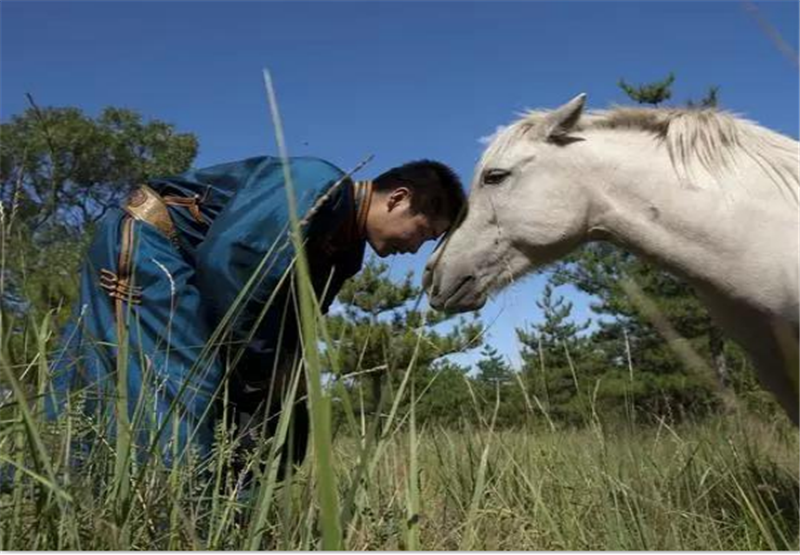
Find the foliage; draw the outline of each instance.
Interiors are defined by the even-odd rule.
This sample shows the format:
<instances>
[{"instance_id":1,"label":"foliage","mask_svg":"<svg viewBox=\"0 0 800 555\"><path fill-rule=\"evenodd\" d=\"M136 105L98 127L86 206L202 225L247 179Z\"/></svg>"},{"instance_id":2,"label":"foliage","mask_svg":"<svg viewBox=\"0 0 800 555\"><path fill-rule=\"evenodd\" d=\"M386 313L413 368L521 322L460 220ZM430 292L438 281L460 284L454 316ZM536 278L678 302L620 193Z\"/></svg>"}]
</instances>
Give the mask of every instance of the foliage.
<instances>
[{"instance_id":1,"label":"foliage","mask_svg":"<svg viewBox=\"0 0 800 555\"><path fill-rule=\"evenodd\" d=\"M671 87L675 80L674 74L670 72L667 77L662 80L650 83L633 86L627 83L624 79L620 78L617 85L633 100L641 104L657 105L671 98L672 94Z\"/></svg>"},{"instance_id":2,"label":"foliage","mask_svg":"<svg viewBox=\"0 0 800 555\"><path fill-rule=\"evenodd\" d=\"M359 480L363 436L341 435L335 439L332 469L339 480L341 515L352 513L342 547L351 550L396 550L408 548L408 526L418 524L420 550L798 550L798 503L797 434L741 414L733 418L633 430L592 427L576 430L532 428L521 431L492 431L484 425L455 430L428 425L419 431L413 450L407 425L391 434L370 475ZM0 495L0 550L241 550L250 547L255 526L260 526L259 550L309 550L321 548L321 508L314 495L315 479L311 462L299 467L277 488L267 489L270 465L259 476L254 494L244 495L229 462L234 445L221 427L219 447L203 470L194 459L171 471L155 463L132 479L134 502L122 515L115 514L116 498L105 470L114 463L112 450L99 445L83 468L60 464L71 434L81 434L89 425L76 417L43 435L47 451L59 469L56 481L42 480L32 461L31 448L20 424L6 425L0 433L1 470L7 470L12 459L32 474L18 473ZM406 498L414 467L418 481L414 513L408 518ZM270 502L262 524L254 518L263 494ZM352 501L345 494L355 482L361 485L361 494ZM44 423L34 420L35 429L45 432Z\"/></svg>"},{"instance_id":3,"label":"foliage","mask_svg":"<svg viewBox=\"0 0 800 555\"><path fill-rule=\"evenodd\" d=\"M509 365L498 352L497 349L489 345L485 345L481 352L482 359L477 362L477 366L478 370L476 378L478 382L493 387L507 385L513 381L513 372Z\"/></svg>"},{"instance_id":4,"label":"foliage","mask_svg":"<svg viewBox=\"0 0 800 555\"><path fill-rule=\"evenodd\" d=\"M686 102L688 108L698 108L702 109L707 108L716 108L719 103L718 95L719 91L719 86L711 86L704 97L698 102L696 102L690 99Z\"/></svg>"},{"instance_id":5,"label":"foliage","mask_svg":"<svg viewBox=\"0 0 800 555\"><path fill-rule=\"evenodd\" d=\"M554 296L554 286L548 282L545 286L540 299L535 302L543 318L541 323L530 325L528 329L516 328L517 336L522 346L521 356L523 361L522 373L530 396L537 400L549 418L574 424L587 421L588 415L588 396L587 384L599 370L594 361L596 357L589 338L582 334L592 325L590 320L580 323L573 322L571 315L573 304L560 296Z\"/></svg>"},{"instance_id":6,"label":"foliage","mask_svg":"<svg viewBox=\"0 0 800 555\"><path fill-rule=\"evenodd\" d=\"M152 177L180 173L189 167L197 152L197 141L193 134L176 132L173 125L157 120L146 121L136 111L108 106L94 119L73 107L37 107L31 99L31 108L0 125L0 201L2 208L2 265L0 285L0 306L8 315L40 317L51 309L71 305L77 293L76 275L83 252L90 241L95 223L135 186ZM61 311L59 322L63 321L69 311Z\"/></svg>"},{"instance_id":7,"label":"foliage","mask_svg":"<svg viewBox=\"0 0 800 555\"><path fill-rule=\"evenodd\" d=\"M39 108L34 106L0 126L0 197L7 206L13 206L21 222L32 234L47 226L74 233L83 231L97 220L135 186L151 177L178 173L188 168L197 153L197 140L192 134L176 132L173 125L157 120L144 122L141 115L129 109L107 107L94 119L76 108Z\"/></svg>"},{"instance_id":8,"label":"foliage","mask_svg":"<svg viewBox=\"0 0 800 555\"><path fill-rule=\"evenodd\" d=\"M433 363L430 372L431 379L423 391L425 392L416 404L416 418L420 422L428 425L432 424L455 429L465 421L474 421L475 414L470 391L470 378L467 374L470 369L445 359Z\"/></svg>"},{"instance_id":9,"label":"foliage","mask_svg":"<svg viewBox=\"0 0 800 555\"><path fill-rule=\"evenodd\" d=\"M559 285L567 283L596 298L591 307L594 312L605 317L599 321L591 339L603 369L622 375L629 374L627 381L633 384L630 392L620 389L617 396L633 395L630 402L650 416L663 416L668 408L670 416L679 416L688 411L699 415L716 407L715 394L720 386L714 379L713 365L720 332L713 324L691 288L681 281L651 264L609 244L597 243L587 246L555 266L552 283ZM648 319L641 306L630 295L624 285L630 278L656 308L660 319L667 322L682 338L683 346L692 350L705 364L699 367L689 366L676 352L676 345L665 339L657 323Z\"/></svg>"},{"instance_id":10,"label":"foliage","mask_svg":"<svg viewBox=\"0 0 800 555\"><path fill-rule=\"evenodd\" d=\"M463 352L480 345L482 341L482 324L475 318L469 321L461 317L446 334L434 329L452 318L441 313L423 312L410 304L422 295L421 287L413 285L413 273L408 273L401 282L395 282L389 277L387 265L372 258L365 265L361 272L345 284L337 298L343 309L328 318L328 327L335 344L336 365L345 376L353 376L349 384L359 390L359 396L375 412L378 407L385 376L390 377L387 384L390 390L396 390L404 370L413 366L414 370L412 378L417 392L422 392L434 379L437 369L447 368L451 379L454 367L433 365L438 361L451 354ZM366 376L369 387L363 388Z\"/></svg>"}]
</instances>

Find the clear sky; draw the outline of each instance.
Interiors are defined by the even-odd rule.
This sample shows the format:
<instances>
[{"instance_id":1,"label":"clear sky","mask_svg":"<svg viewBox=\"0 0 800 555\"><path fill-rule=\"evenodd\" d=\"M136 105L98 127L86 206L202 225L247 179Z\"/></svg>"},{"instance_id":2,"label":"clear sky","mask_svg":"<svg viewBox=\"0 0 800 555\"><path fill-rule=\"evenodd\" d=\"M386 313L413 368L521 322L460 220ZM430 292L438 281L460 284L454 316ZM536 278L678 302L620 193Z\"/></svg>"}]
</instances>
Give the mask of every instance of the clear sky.
<instances>
[{"instance_id":1,"label":"clear sky","mask_svg":"<svg viewBox=\"0 0 800 555\"><path fill-rule=\"evenodd\" d=\"M674 104L701 97L710 85L719 85L722 106L796 138L798 134L798 67L758 21L766 21L795 53L798 46L798 1L748 2L733 1L679 2L336 2L147 2L1 1L0 6L0 121L26 109L25 92L31 92L39 105L76 106L94 116L106 105L128 107L196 134L200 142L197 167L276 151L261 75L262 67L272 71L291 155L318 155L348 170L370 153L376 158L361 174L364 178L411 159L434 158L452 165L467 185L483 145L478 141L525 108L554 107L585 91L591 109L627 101L616 84L620 76L633 83L655 80L675 71ZM514 362L518 358L514 327L539 320L535 303L545 279L535 275L500 295L483 310L484 321L493 323L489 340ZM412 256L390 258L395 276L411 268L419 274L430 248ZM567 286L561 292L575 301L577 318L588 316L587 299Z\"/></svg>"}]
</instances>

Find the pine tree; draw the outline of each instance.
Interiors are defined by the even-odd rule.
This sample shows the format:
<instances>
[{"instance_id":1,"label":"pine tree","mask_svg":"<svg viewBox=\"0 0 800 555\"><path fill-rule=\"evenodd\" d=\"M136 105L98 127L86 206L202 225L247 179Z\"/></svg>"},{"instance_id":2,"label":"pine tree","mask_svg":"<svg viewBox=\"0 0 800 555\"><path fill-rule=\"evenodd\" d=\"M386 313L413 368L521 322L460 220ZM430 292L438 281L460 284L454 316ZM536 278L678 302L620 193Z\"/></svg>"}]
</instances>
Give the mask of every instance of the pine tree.
<instances>
[{"instance_id":1,"label":"pine tree","mask_svg":"<svg viewBox=\"0 0 800 555\"><path fill-rule=\"evenodd\" d=\"M593 312L609 317L600 321L591 338L604 360L607 376L618 378L634 369L632 376L639 395L633 402L643 411L655 414L682 412L704 412L714 405L712 397L719 386L711 380L707 370L711 365L716 330L703 306L699 302L693 290L680 280L628 252L606 243L595 243L557 264L553 274L555 284L568 283L597 299L592 305ZM689 368L627 293L622 284L624 279L632 279L658 310L662 317L672 325L687 345L710 363L705 368ZM610 397L624 395L622 389L606 391Z\"/></svg>"},{"instance_id":2,"label":"pine tree","mask_svg":"<svg viewBox=\"0 0 800 555\"><path fill-rule=\"evenodd\" d=\"M418 423L453 427L464 421L475 422L475 412L470 392L471 378L467 375L469 368L454 363L444 358L431 364L431 380L426 387L424 395L417 400L416 409L416 418Z\"/></svg>"},{"instance_id":3,"label":"pine tree","mask_svg":"<svg viewBox=\"0 0 800 555\"><path fill-rule=\"evenodd\" d=\"M624 79L620 78L617 85L633 100L641 104L649 104L655 106L671 98L672 94L671 87L675 80L675 75L671 72L664 80L639 85L634 87L628 84Z\"/></svg>"},{"instance_id":4,"label":"pine tree","mask_svg":"<svg viewBox=\"0 0 800 555\"><path fill-rule=\"evenodd\" d=\"M578 323L572 319L573 304L561 296L554 296L554 285L549 281L545 286L541 297L535 304L541 311L543 318L541 323L530 325L528 329L516 328L517 337L522 345L523 375L530 394L536 396L553 418L574 421L582 417L584 399L578 399L580 392L580 381L593 374L591 349L586 338L580 335L592 325L590 320ZM575 364L580 364L582 372L580 378Z\"/></svg>"},{"instance_id":5,"label":"pine tree","mask_svg":"<svg viewBox=\"0 0 800 555\"><path fill-rule=\"evenodd\" d=\"M477 363L478 371L476 379L480 382L495 387L509 384L513 379L513 372L509 365L498 352L497 349L489 345L485 345L481 352L481 358Z\"/></svg>"},{"instance_id":6,"label":"pine tree","mask_svg":"<svg viewBox=\"0 0 800 555\"><path fill-rule=\"evenodd\" d=\"M476 363L477 371L475 377L472 381L472 388L477 397L479 413L484 423L494 422L495 428L517 428L527 423L528 419L528 410L518 376L507 360L493 347L486 344L481 353L481 359Z\"/></svg>"},{"instance_id":7,"label":"pine tree","mask_svg":"<svg viewBox=\"0 0 800 555\"><path fill-rule=\"evenodd\" d=\"M358 398L362 395L371 412L376 413L385 386L389 386L390 391L396 391L407 368L413 363L412 377L417 395L426 389L438 367L432 363L446 356L478 347L482 344L482 326L476 315L471 320L461 317L445 335L434 328L453 317L432 311L425 314L411 304L422 295L421 288L413 284L413 273L409 272L402 281L396 282L389 277L387 265L371 257L359 274L347 282L338 295L343 311L328 318L328 326L336 347L329 353L335 358L342 375L350 376L349 385L361 389ZM425 396L417 400L418 410L424 411ZM362 388L364 382L369 384L367 388Z\"/></svg>"},{"instance_id":8,"label":"pine tree","mask_svg":"<svg viewBox=\"0 0 800 555\"><path fill-rule=\"evenodd\" d=\"M720 102L718 96L719 90L719 86L711 86L704 97L697 104L691 99L687 101L687 107L692 108L697 108L701 109L708 108L716 108Z\"/></svg>"}]
</instances>

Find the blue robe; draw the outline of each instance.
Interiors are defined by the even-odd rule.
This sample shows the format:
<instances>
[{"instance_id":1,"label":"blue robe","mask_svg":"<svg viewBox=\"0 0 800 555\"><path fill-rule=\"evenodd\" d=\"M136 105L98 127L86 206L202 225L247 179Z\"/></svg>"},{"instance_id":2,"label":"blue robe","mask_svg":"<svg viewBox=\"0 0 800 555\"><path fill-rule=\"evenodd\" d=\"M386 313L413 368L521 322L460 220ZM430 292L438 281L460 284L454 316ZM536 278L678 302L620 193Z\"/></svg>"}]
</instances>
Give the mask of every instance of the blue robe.
<instances>
[{"instance_id":1,"label":"blue robe","mask_svg":"<svg viewBox=\"0 0 800 555\"><path fill-rule=\"evenodd\" d=\"M176 447L181 454L186 446L196 446L201 457L208 455L213 444L214 425L220 414L218 401L225 381L234 400L245 384L267 384L278 358L296 352L299 340L293 295L287 279L278 287L295 254L287 233L289 217L283 170L280 158L259 157L187 172L176 177L150 180L149 186L163 196L200 197L199 214L183 206L168 206L177 234L173 241L149 223L131 219L133 250L131 261L132 284L141 291L141 303L125 302L122 314L127 338L127 379L128 417L138 449L155 445L169 465ZM126 211L113 209L102 219L89 249L81 276L80 298L62 338L63 348L53 366L52 390L47 409L53 416L63 410L68 398L79 401L84 412L108 423L106 429L113 434L119 345L114 299L100 286L100 270L117 270ZM358 207L349 179L320 206L303 230L314 287L325 313L346 279L361 270L365 244L354 226ZM301 218L334 183L345 177L341 170L321 159L290 158L298 214ZM259 324L258 317L272 294L275 298ZM247 293L234 309L235 300L245 288ZM239 362L233 367L230 363L239 354Z\"/></svg>"}]
</instances>

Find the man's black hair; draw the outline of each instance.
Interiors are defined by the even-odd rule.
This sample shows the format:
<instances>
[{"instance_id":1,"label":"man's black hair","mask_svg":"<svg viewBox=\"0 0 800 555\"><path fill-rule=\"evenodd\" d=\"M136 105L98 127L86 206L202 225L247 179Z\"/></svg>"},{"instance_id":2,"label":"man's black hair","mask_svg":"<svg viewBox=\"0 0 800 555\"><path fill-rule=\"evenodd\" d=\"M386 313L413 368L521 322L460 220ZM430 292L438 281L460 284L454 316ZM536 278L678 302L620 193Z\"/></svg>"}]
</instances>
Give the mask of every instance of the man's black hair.
<instances>
[{"instance_id":1,"label":"man's black hair","mask_svg":"<svg viewBox=\"0 0 800 555\"><path fill-rule=\"evenodd\" d=\"M465 194L460 180L453 170L443 163L426 159L410 162L386 171L373 180L375 190L382 192L390 191L400 186L405 186L411 190L411 208L416 212L421 212L433 218L445 217L451 224L458 218L465 203Z\"/></svg>"}]
</instances>

